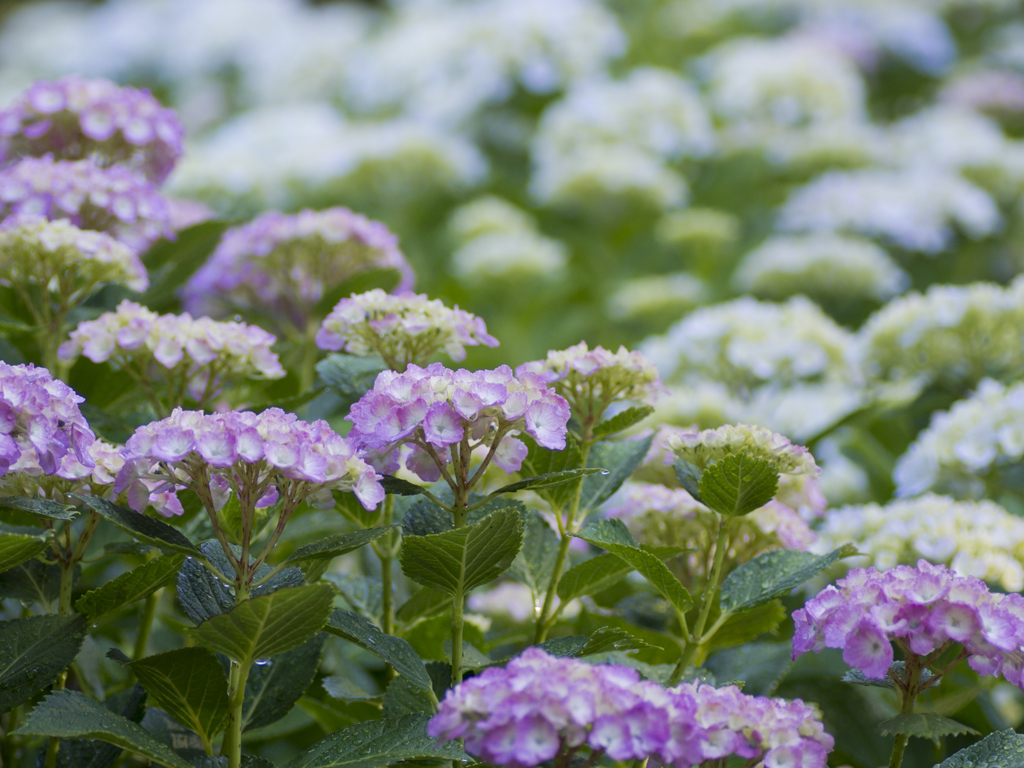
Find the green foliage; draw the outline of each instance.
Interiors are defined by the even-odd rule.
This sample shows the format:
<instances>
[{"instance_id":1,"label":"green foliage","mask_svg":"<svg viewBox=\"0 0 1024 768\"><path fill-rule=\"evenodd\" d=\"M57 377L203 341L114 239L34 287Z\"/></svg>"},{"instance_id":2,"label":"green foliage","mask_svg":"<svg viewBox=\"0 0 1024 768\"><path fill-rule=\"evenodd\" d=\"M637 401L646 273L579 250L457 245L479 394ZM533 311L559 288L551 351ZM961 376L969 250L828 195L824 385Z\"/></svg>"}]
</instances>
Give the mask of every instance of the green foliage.
<instances>
[{"instance_id":1,"label":"green foliage","mask_svg":"<svg viewBox=\"0 0 1024 768\"><path fill-rule=\"evenodd\" d=\"M49 546L52 539L52 531L23 528L13 529L9 527L0 528L0 572L8 570L40 554Z\"/></svg>"},{"instance_id":2,"label":"green foliage","mask_svg":"<svg viewBox=\"0 0 1024 768\"><path fill-rule=\"evenodd\" d=\"M123 751L120 747L106 742L83 739L68 739L60 742L57 760L58 768L109 768ZM145 702L148 695L142 685L136 685L105 700L103 704L107 709L135 723L140 723L145 713Z\"/></svg>"},{"instance_id":3,"label":"green foliage","mask_svg":"<svg viewBox=\"0 0 1024 768\"><path fill-rule=\"evenodd\" d=\"M509 493L528 490L546 489L576 481L589 476L607 474L602 468L587 468L569 469L526 478L522 480L500 487L495 493Z\"/></svg>"},{"instance_id":4,"label":"green foliage","mask_svg":"<svg viewBox=\"0 0 1024 768\"><path fill-rule=\"evenodd\" d=\"M388 367L378 355L371 355L363 357L341 354L330 354L316 365L317 373L334 393L342 400L342 409L347 410L372 387L378 374Z\"/></svg>"},{"instance_id":5,"label":"green foliage","mask_svg":"<svg viewBox=\"0 0 1024 768\"><path fill-rule=\"evenodd\" d=\"M1024 736L1010 729L989 734L976 743L956 753L942 762L935 768L1007 768L1024 765Z\"/></svg>"},{"instance_id":6,"label":"green foliage","mask_svg":"<svg viewBox=\"0 0 1024 768\"><path fill-rule=\"evenodd\" d=\"M48 607L58 599L61 575L59 566L46 564L38 560L28 560L0 574L0 597L21 600L28 604L35 603Z\"/></svg>"},{"instance_id":7,"label":"green foliage","mask_svg":"<svg viewBox=\"0 0 1024 768\"><path fill-rule=\"evenodd\" d=\"M521 547L523 539L523 524L518 509L511 507L493 512L479 522L443 533L420 536L406 536L401 555L402 570L411 579L422 585L454 595L460 589L465 592L493 580L510 567Z\"/></svg>"},{"instance_id":8,"label":"green foliage","mask_svg":"<svg viewBox=\"0 0 1024 768\"><path fill-rule=\"evenodd\" d=\"M216 247L227 225L223 222L209 220L177 233L176 240L163 239L150 248L143 258L150 280L149 289L139 298L142 304L157 312L166 312L174 309L177 303L177 292L206 260Z\"/></svg>"},{"instance_id":9,"label":"green foliage","mask_svg":"<svg viewBox=\"0 0 1024 768\"><path fill-rule=\"evenodd\" d=\"M560 541L558 536L539 513L532 512L527 519L524 529L522 548L509 569L509 576L527 586L534 595L543 594L549 584L554 568Z\"/></svg>"},{"instance_id":10,"label":"green foliage","mask_svg":"<svg viewBox=\"0 0 1024 768\"><path fill-rule=\"evenodd\" d=\"M587 477L583 482L580 497L580 519L612 496L638 467L650 449L653 436L649 436L643 439L634 441L602 442L592 447L588 456L588 467L605 468L607 472Z\"/></svg>"},{"instance_id":11,"label":"green foliage","mask_svg":"<svg viewBox=\"0 0 1024 768\"><path fill-rule=\"evenodd\" d=\"M404 677L421 690L427 691L431 690L431 683L420 657L406 640L385 634L367 620L353 613L344 611L333 611L324 627L325 631L336 635L357 645L374 654L392 666L396 672Z\"/></svg>"},{"instance_id":12,"label":"green foliage","mask_svg":"<svg viewBox=\"0 0 1024 768\"><path fill-rule=\"evenodd\" d=\"M98 497L74 496L101 516L139 541L156 547L166 554L179 553L192 556L200 554L193 543L175 528L165 523L135 512Z\"/></svg>"},{"instance_id":13,"label":"green foliage","mask_svg":"<svg viewBox=\"0 0 1024 768\"><path fill-rule=\"evenodd\" d=\"M910 714L901 714L880 723L878 727L879 733L885 736L891 736L899 734L931 739L937 743L940 737L949 735L970 734L979 734L975 729L946 717L931 713L912 713Z\"/></svg>"},{"instance_id":14,"label":"green foliage","mask_svg":"<svg viewBox=\"0 0 1024 768\"><path fill-rule=\"evenodd\" d=\"M651 644L623 630L610 627L602 627L589 636L577 635L564 636L546 641L539 646L552 655L581 657L620 651L630 651L653 647Z\"/></svg>"},{"instance_id":15,"label":"green foliage","mask_svg":"<svg viewBox=\"0 0 1024 768\"><path fill-rule=\"evenodd\" d=\"M75 604L75 610L86 615L90 622L94 623L124 607L155 592L173 580L185 561L185 555L178 555L158 557L138 567L119 576L95 590L90 591L78 599Z\"/></svg>"},{"instance_id":16,"label":"green foliage","mask_svg":"<svg viewBox=\"0 0 1024 768\"><path fill-rule=\"evenodd\" d=\"M580 468L582 464L582 456L578 446L570 434L566 436L566 449L559 451L544 448L525 435L522 439L528 448L528 454L521 467L520 473L527 476L543 476ZM558 485L534 488L535 492L555 509L560 509L569 504L576 490L576 483L568 483Z\"/></svg>"},{"instance_id":17,"label":"green foliage","mask_svg":"<svg viewBox=\"0 0 1024 768\"><path fill-rule=\"evenodd\" d=\"M787 612L781 601L776 599L763 603L752 609L730 615L707 645L709 649L726 648L743 644L755 639L766 633L774 633L787 618Z\"/></svg>"},{"instance_id":18,"label":"green foliage","mask_svg":"<svg viewBox=\"0 0 1024 768\"><path fill-rule=\"evenodd\" d=\"M288 563L297 565L319 560L329 560L357 549L399 527L397 526L387 526L337 534L299 548L284 561Z\"/></svg>"},{"instance_id":19,"label":"green foliage","mask_svg":"<svg viewBox=\"0 0 1024 768\"><path fill-rule=\"evenodd\" d=\"M44 498L29 498L13 496L0 497L0 508L13 509L29 513L36 516L54 520L72 520L79 512L72 506L63 504Z\"/></svg>"},{"instance_id":20,"label":"green foliage","mask_svg":"<svg viewBox=\"0 0 1024 768\"><path fill-rule=\"evenodd\" d=\"M630 407L597 424L593 431L594 438L600 440L606 439L639 423L655 412L652 406L644 406L642 407Z\"/></svg>"},{"instance_id":21,"label":"green foliage","mask_svg":"<svg viewBox=\"0 0 1024 768\"><path fill-rule=\"evenodd\" d=\"M728 517L743 516L767 504L775 495L778 489L779 474L771 462L742 454L728 456L709 465L702 473L699 484L700 501L713 510Z\"/></svg>"},{"instance_id":22,"label":"green foliage","mask_svg":"<svg viewBox=\"0 0 1024 768\"><path fill-rule=\"evenodd\" d=\"M86 621L81 615L44 615L0 621L0 712L4 712L26 701L53 682L76 658L86 634Z\"/></svg>"},{"instance_id":23,"label":"green foliage","mask_svg":"<svg viewBox=\"0 0 1024 768\"><path fill-rule=\"evenodd\" d=\"M296 647L253 666L247 680L242 713L242 727L244 731L265 727L285 717L311 684L319 667L327 634L320 632Z\"/></svg>"}]
</instances>

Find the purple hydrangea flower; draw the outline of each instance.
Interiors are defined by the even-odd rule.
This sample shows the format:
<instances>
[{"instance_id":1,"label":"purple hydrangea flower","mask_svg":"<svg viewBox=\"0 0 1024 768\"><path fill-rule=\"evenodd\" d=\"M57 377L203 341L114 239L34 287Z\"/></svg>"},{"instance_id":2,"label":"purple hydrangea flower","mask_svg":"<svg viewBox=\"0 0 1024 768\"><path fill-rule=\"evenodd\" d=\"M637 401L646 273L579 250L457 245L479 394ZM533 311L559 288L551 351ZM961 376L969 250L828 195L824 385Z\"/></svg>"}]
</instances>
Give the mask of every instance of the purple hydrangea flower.
<instances>
[{"instance_id":1,"label":"purple hydrangea flower","mask_svg":"<svg viewBox=\"0 0 1024 768\"><path fill-rule=\"evenodd\" d=\"M19 213L35 214L52 220L65 219L82 229L107 232L140 253L160 237L174 238L174 232L170 225L170 210L164 198L153 185L126 168L120 167L102 168L89 160L75 161L56 161L49 157L24 159L0 171L0 219Z\"/></svg>"},{"instance_id":2,"label":"purple hydrangea flower","mask_svg":"<svg viewBox=\"0 0 1024 768\"><path fill-rule=\"evenodd\" d=\"M37 81L9 107L0 111L0 165L6 160L47 155L64 160L89 159L101 166L122 165L137 171L154 183L162 183L182 155L184 130L174 111L161 105L148 90L123 87L104 79L89 80L72 75L53 81Z\"/></svg>"},{"instance_id":3,"label":"purple hydrangea flower","mask_svg":"<svg viewBox=\"0 0 1024 768\"><path fill-rule=\"evenodd\" d=\"M442 347L452 360L460 362L466 358L465 346L483 344L490 347L498 347L498 341L488 334L483 319L456 307L449 309L439 300L429 300L426 295L407 293L391 295L379 288L340 301L324 321L316 339L317 345L323 349L361 355L377 351L393 370L403 370L411 363L422 365Z\"/></svg>"},{"instance_id":4,"label":"purple hydrangea flower","mask_svg":"<svg viewBox=\"0 0 1024 768\"><path fill-rule=\"evenodd\" d=\"M293 216L273 211L261 215L248 224L228 230L207 263L191 278L183 293L184 307L194 315L210 314L215 317L248 308L277 312L295 327L305 330L313 307L331 289L360 272L373 269L393 268L404 276L396 291L405 291L412 287L414 279L411 269L399 249L397 237L382 224L342 207L319 211L305 210Z\"/></svg>"},{"instance_id":5,"label":"purple hydrangea flower","mask_svg":"<svg viewBox=\"0 0 1024 768\"><path fill-rule=\"evenodd\" d=\"M825 768L828 755L834 747L834 738L823 729L820 711L798 699L792 700L745 695L737 686L716 687L700 684L683 684L679 690L690 692L697 702L697 721L704 731L702 749L705 760L717 760L733 755L753 760L758 758L758 764L770 768Z\"/></svg>"},{"instance_id":6,"label":"purple hydrangea flower","mask_svg":"<svg viewBox=\"0 0 1024 768\"><path fill-rule=\"evenodd\" d=\"M468 752L486 762L516 768L527 768L586 747L593 752L602 752L618 762L651 757L667 765L690 766L702 762L704 733L696 721L697 708L693 693L685 689L668 690L653 682L641 681L635 669L612 665L591 665L575 659L550 656L540 648L529 648L502 668L491 668L449 690L427 727L429 735L446 740L463 738Z\"/></svg>"},{"instance_id":7,"label":"purple hydrangea flower","mask_svg":"<svg viewBox=\"0 0 1024 768\"><path fill-rule=\"evenodd\" d=\"M52 377L48 370L30 364L12 366L0 361L0 476L26 468L38 467L43 474L73 477L78 476L64 466L64 459L70 455L87 468L95 467L88 450L95 437L77 405L85 400L63 382Z\"/></svg>"},{"instance_id":8,"label":"purple hydrangea flower","mask_svg":"<svg viewBox=\"0 0 1024 768\"><path fill-rule=\"evenodd\" d=\"M227 488L260 489L267 504L281 496L296 505L304 499L315 505L325 501L331 505L330 490L351 490L366 509L373 509L385 496L375 471L357 455L353 442L336 434L324 420L308 423L275 407L259 413L233 412L212 415L176 408L168 418L138 428L127 442L122 455L126 460L115 481L115 494L127 490L130 506L142 512L151 493L183 487L192 488L209 509L219 509L228 498ZM155 481L163 485L156 487L143 481Z\"/></svg>"},{"instance_id":9,"label":"purple hydrangea flower","mask_svg":"<svg viewBox=\"0 0 1024 768\"><path fill-rule=\"evenodd\" d=\"M570 415L568 404L538 377L528 373L515 377L508 366L482 371L448 370L438 362L424 368L412 364L404 373L385 371L379 374L372 389L354 405L348 418L355 425L349 436L359 441L362 448L375 453L383 471L394 472L398 465L397 447L404 444L413 447L407 467L425 481L432 482L440 478L440 466L448 462L449 446L467 446L470 451L486 445L495 463L508 473L517 471L526 455L526 445L514 436L523 430L546 448L560 450L565 447L566 425Z\"/></svg>"},{"instance_id":10,"label":"purple hydrangea flower","mask_svg":"<svg viewBox=\"0 0 1024 768\"><path fill-rule=\"evenodd\" d=\"M881 573L873 568L852 570L834 586L829 586L793 614L794 624L793 657L827 647L843 650L844 661L873 679L885 678L894 659L893 642L908 654L924 656L960 643L971 667L982 675L1002 675L1010 682L1024 689L1024 652L1024 599L1018 594L992 594L982 580L961 576L942 565L934 565L920 559L916 567L900 566Z\"/></svg>"}]
</instances>

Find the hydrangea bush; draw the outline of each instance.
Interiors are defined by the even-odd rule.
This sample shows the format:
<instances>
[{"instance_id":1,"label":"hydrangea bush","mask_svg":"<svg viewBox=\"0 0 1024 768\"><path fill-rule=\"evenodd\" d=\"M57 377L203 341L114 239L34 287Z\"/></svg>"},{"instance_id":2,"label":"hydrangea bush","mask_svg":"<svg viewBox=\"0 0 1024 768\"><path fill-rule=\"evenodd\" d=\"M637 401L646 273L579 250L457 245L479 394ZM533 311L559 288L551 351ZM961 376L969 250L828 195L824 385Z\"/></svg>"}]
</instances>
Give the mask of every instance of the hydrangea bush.
<instances>
[{"instance_id":1,"label":"hydrangea bush","mask_svg":"<svg viewBox=\"0 0 1024 768\"><path fill-rule=\"evenodd\" d=\"M0 764L17 768L356 768L433 764L563 768L917 768L1020 764L1024 721L1024 342L1024 204L1024 16L1012 0L715 2L711 0L449 0L383 3L202 0L72 3L43 0L0 9Z\"/></svg>"}]
</instances>

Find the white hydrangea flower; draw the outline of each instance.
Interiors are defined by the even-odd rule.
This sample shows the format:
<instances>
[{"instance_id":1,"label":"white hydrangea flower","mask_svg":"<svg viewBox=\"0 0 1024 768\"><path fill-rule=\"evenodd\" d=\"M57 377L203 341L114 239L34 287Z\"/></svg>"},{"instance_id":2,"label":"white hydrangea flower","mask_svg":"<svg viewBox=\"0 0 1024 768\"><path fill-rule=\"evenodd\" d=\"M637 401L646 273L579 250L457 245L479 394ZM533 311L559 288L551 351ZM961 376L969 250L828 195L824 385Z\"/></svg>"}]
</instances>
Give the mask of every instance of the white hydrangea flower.
<instances>
[{"instance_id":1,"label":"white hydrangea flower","mask_svg":"<svg viewBox=\"0 0 1024 768\"><path fill-rule=\"evenodd\" d=\"M824 232L847 231L886 239L905 249L930 254L938 253L951 245L954 237L954 225L974 240L993 234L1002 226L1001 215L993 199L988 193L945 168L916 168L902 170L867 169L847 172L829 172L793 191L780 212L779 225L784 232Z\"/></svg>"},{"instance_id":2,"label":"white hydrangea flower","mask_svg":"<svg viewBox=\"0 0 1024 768\"><path fill-rule=\"evenodd\" d=\"M514 275L553 278L563 271L567 263L567 247L560 242L531 231L501 232L482 235L471 240L452 255L452 270L456 277L471 281L481 281L497 277Z\"/></svg>"},{"instance_id":3,"label":"white hydrangea flower","mask_svg":"<svg viewBox=\"0 0 1024 768\"><path fill-rule=\"evenodd\" d=\"M819 299L864 299L884 301L901 292L909 286L909 276L899 268L883 250L873 243L855 238L829 234L814 234L805 236L773 237L745 256L733 275L732 282L736 288L764 298L781 299L800 293Z\"/></svg>"},{"instance_id":4,"label":"white hydrangea flower","mask_svg":"<svg viewBox=\"0 0 1024 768\"><path fill-rule=\"evenodd\" d=\"M535 229L536 223L534 218L525 211L498 197L491 195L487 195L476 199L456 209L449 219L449 231L460 241L465 242L483 234L500 233L513 233Z\"/></svg>"},{"instance_id":5,"label":"white hydrangea flower","mask_svg":"<svg viewBox=\"0 0 1024 768\"><path fill-rule=\"evenodd\" d=\"M819 479L821 492L831 505L848 504L868 500L871 496L870 482L866 471L842 452L841 441L836 437L829 436L815 443L815 456L822 469Z\"/></svg>"},{"instance_id":6,"label":"white hydrangea flower","mask_svg":"<svg viewBox=\"0 0 1024 768\"><path fill-rule=\"evenodd\" d=\"M630 319L653 314L673 312L678 314L692 309L707 300L708 288L704 281L686 272L637 277L626 281L608 298L606 305L609 316L615 319Z\"/></svg>"},{"instance_id":7,"label":"white hydrangea flower","mask_svg":"<svg viewBox=\"0 0 1024 768\"><path fill-rule=\"evenodd\" d=\"M859 551L873 558L869 564L881 570L900 564L912 565L922 558L933 563L946 565L964 576L972 576L997 585L1009 592L1020 592L1024 587L1024 521L991 501L957 501L949 497L927 494L917 498L890 502L884 506L874 503L830 509L818 531L820 539L814 550L824 553L846 543L853 543Z\"/></svg>"},{"instance_id":8,"label":"white hydrangea flower","mask_svg":"<svg viewBox=\"0 0 1024 768\"><path fill-rule=\"evenodd\" d=\"M930 489L948 492L960 497L981 497L988 492L986 481L998 482L998 474L1001 469L1015 465L1024 457L1024 383L1009 387L987 378L971 396L954 404L949 410L934 413L928 428L922 431L897 463L894 473L898 496L912 496Z\"/></svg>"},{"instance_id":9,"label":"white hydrangea flower","mask_svg":"<svg viewBox=\"0 0 1024 768\"><path fill-rule=\"evenodd\" d=\"M1018 278L1008 288L986 282L960 286L933 285L923 294L913 292L890 302L871 316L858 332L857 355L863 368L870 376L891 381L902 381L917 378L955 386L970 386L986 376L1008 381L1018 379L1024 369L1024 279Z\"/></svg>"}]
</instances>

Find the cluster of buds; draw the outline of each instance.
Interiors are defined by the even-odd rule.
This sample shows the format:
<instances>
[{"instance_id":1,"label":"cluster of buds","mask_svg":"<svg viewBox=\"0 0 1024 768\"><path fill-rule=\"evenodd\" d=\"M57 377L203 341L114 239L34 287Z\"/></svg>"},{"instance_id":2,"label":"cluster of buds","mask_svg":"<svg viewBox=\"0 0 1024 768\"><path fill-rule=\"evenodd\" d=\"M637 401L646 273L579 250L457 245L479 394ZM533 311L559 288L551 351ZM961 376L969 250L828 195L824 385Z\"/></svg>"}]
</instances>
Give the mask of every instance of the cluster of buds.
<instances>
[{"instance_id":1,"label":"cluster of buds","mask_svg":"<svg viewBox=\"0 0 1024 768\"><path fill-rule=\"evenodd\" d=\"M820 470L809 450L805 447L793 444L788 438L760 427L740 424L699 431L673 433L666 439L665 444L670 454L665 456L665 464L671 464L677 457L703 470L713 463L729 456L741 453L771 463L778 474L818 476Z\"/></svg>"}]
</instances>

